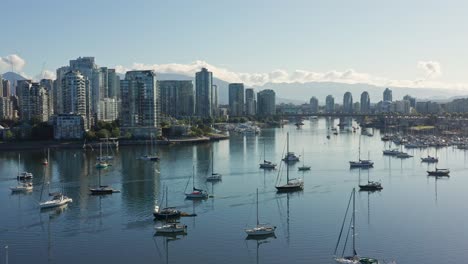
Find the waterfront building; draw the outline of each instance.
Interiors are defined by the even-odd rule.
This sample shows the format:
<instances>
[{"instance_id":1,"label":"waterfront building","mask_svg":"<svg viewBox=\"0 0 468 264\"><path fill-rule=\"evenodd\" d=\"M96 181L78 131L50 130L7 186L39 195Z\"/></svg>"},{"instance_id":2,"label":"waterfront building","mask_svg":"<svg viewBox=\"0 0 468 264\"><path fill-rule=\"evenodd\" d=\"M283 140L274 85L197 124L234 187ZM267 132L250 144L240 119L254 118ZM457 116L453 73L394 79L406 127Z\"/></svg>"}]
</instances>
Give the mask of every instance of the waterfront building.
<instances>
[{"instance_id":1,"label":"waterfront building","mask_svg":"<svg viewBox=\"0 0 468 264\"><path fill-rule=\"evenodd\" d=\"M54 81L51 79L41 79L40 81L40 85L47 91L48 101L47 105L48 109L48 115L49 117L53 115L54 113L54 97L53 99L54 90L53 92L54 86Z\"/></svg>"},{"instance_id":2,"label":"waterfront building","mask_svg":"<svg viewBox=\"0 0 468 264\"><path fill-rule=\"evenodd\" d=\"M416 98L413 97L409 95L405 95L403 98L403 100L408 100L410 103L410 107L415 108L416 106Z\"/></svg>"},{"instance_id":3,"label":"waterfront building","mask_svg":"<svg viewBox=\"0 0 468 264\"><path fill-rule=\"evenodd\" d=\"M100 101L99 109L98 120L109 122L115 121L119 118L120 100L119 100L115 98L105 98Z\"/></svg>"},{"instance_id":4,"label":"waterfront building","mask_svg":"<svg viewBox=\"0 0 468 264\"><path fill-rule=\"evenodd\" d=\"M353 113L353 101L352 94L350 92L346 92L343 97L343 113Z\"/></svg>"},{"instance_id":5,"label":"waterfront building","mask_svg":"<svg viewBox=\"0 0 468 264\"><path fill-rule=\"evenodd\" d=\"M219 116L219 112L218 97L218 86L216 85L212 85L211 99L212 105L212 116L216 117Z\"/></svg>"},{"instance_id":6,"label":"waterfront building","mask_svg":"<svg viewBox=\"0 0 468 264\"><path fill-rule=\"evenodd\" d=\"M133 136L143 138L156 137L159 133L160 114L159 93L157 85L156 73L152 70L145 70L143 71L130 71L125 74L125 79L120 81L121 97L121 124L120 122L122 135L129 133Z\"/></svg>"},{"instance_id":7,"label":"waterfront building","mask_svg":"<svg viewBox=\"0 0 468 264\"><path fill-rule=\"evenodd\" d=\"M233 83L229 84L229 102L230 116L243 116L244 112L244 84L242 83Z\"/></svg>"},{"instance_id":8,"label":"waterfront building","mask_svg":"<svg viewBox=\"0 0 468 264\"><path fill-rule=\"evenodd\" d=\"M253 88L247 88L245 91L245 114L248 116L252 116L256 115L256 106L255 93Z\"/></svg>"},{"instance_id":9,"label":"waterfront building","mask_svg":"<svg viewBox=\"0 0 468 264\"><path fill-rule=\"evenodd\" d=\"M83 139L84 135L84 129L85 123L82 115L76 114L61 114L51 117L51 122L53 126L54 130L54 139L59 140L70 140Z\"/></svg>"},{"instance_id":10,"label":"waterfront building","mask_svg":"<svg viewBox=\"0 0 468 264\"><path fill-rule=\"evenodd\" d=\"M440 113L441 109L441 107L438 103L429 101L425 102L416 102L416 110L418 113L425 114L435 114Z\"/></svg>"},{"instance_id":11,"label":"waterfront building","mask_svg":"<svg viewBox=\"0 0 468 264\"><path fill-rule=\"evenodd\" d=\"M194 97L193 82L189 80L165 80L163 81L157 81L160 92L161 110L161 114L163 115L175 117L183 117L192 116L194 112Z\"/></svg>"},{"instance_id":12,"label":"waterfront building","mask_svg":"<svg viewBox=\"0 0 468 264\"><path fill-rule=\"evenodd\" d=\"M1 73L0 76L0 97L3 97L3 79Z\"/></svg>"},{"instance_id":13,"label":"waterfront building","mask_svg":"<svg viewBox=\"0 0 468 264\"><path fill-rule=\"evenodd\" d=\"M44 122L48 121L49 117L50 117L48 92L46 88L39 83L32 83L31 89L30 92L30 97L31 103L30 101L31 110L30 108L31 114L30 112L31 117L37 118L38 121Z\"/></svg>"},{"instance_id":14,"label":"waterfront building","mask_svg":"<svg viewBox=\"0 0 468 264\"><path fill-rule=\"evenodd\" d=\"M89 82L89 95L86 96L90 99L90 104L89 106L90 112L93 116L98 113L98 108L100 99L102 99L104 93L107 89L106 85L108 80L103 76L103 72L105 69L100 68L96 65L94 57L80 57L74 60L70 60L70 69L72 70L79 71Z\"/></svg>"},{"instance_id":15,"label":"waterfront building","mask_svg":"<svg viewBox=\"0 0 468 264\"><path fill-rule=\"evenodd\" d=\"M56 79L54 82L53 96L52 94L53 99L53 105L54 113L57 114L62 114L64 113L63 102L63 90L62 86L63 82L63 79L66 73L70 72L70 67L67 66L61 67L56 70Z\"/></svg>"},{"instance_id":16,"label":"waterfront building","mask_svg":"<svg viewBox=\"0 0 468 264\"><path fill-rule=\"evenodd\" d=\"M370 99L369 95L367 91L365 91L361 93L360 102L360 112L363 113L369 113L371 112Z\"/></svg>"},{"instance_id":17,"label":"waterfront building","mask_svg":"<svg viewBox=\"0 0 468 264\"><path fill-rule=\"evenodd\" d=\"M276 96L274 91L270 89L266 89L261 91L257 93L257 114L261 116L275 115L276 113Z\"/></svg>"},{"instance_id":18,"label":"waterfront building","mask_svg":"<svg viewBox=\"0 0 468 264\"><path fill-rule=\"evenodd\" d=\"M112 98L116 98L114 99L120 100L120 79L119 74L118 76L115 70L116 69L107 69L107 97Z\"/></svg>"},{"instance_id":19,"label":"waterfront building","mask_svg":"<svg viewBox=\"0 0 468 264\"><path fill-rule=\"evenodd\" d=\"M356 113L360 113L360 107L361 109L360 104L360 102L354 102L353 105L353 112Z\"/></svg>"},{"instance_id":20,"label":"waterfront building","mask_svg":"<svg viewBox=\"0 0 468 264\"><path fill-rule=\"evenodd\" d=\"M398 101L394 101L391 106L391 112L406 114L409 114L410 112L410 101L406 100L400 100Z\"/></svg>"},{"instance_id":21,"label":"waterfront building","mask_svg":"<svg viewBox=\"0 0 468 264\"><path fill-rule=\"evenodd\" d=\"M314 96L310 99L309 104L310 102L310 109L311 113L318 113L319 111L319 104L318 99Z\"/></svg>"},{"instance_id":22,"label":"waterfront building","mask_svg":"<svg viewBox=\"0 0 468 264\"><path fill-rule=\"evenodd\" d=\"M468 112L468 100L467 98L464 98L460 99L456 99L446 104L445 109L447 112L452 113L464 113Z\"/></svg>"},{"instance_id":23,"label":"waterfront building","mask_svg":"<svg viewBox=\"0 0 468 264\"><path fill-rule=\"evenodd\" d=\"M196 93L196 115L204 118L208 118L213 116L213 107L215 103L213 99L217 97L217 89L213 87L213 83L212 72L209 72L206 68L202 68L200 72L197 72L195 77ZM216 92L216 95L213 95L213 92Z\"/></svg>"},{"instance_id":24,"label":"waterfront building","mask_svg":"<svg viewBox=\"0 0 468 264\"><path fill-rule=\"evenodd\" d=\"M334 97L332 95L328 95L326 98L326 102L325 109L326 113L334 113L335 111L335 106Z\"/></svg>"},{"instance_id":25,"label":"waterfront building","mask_svg":"<svg viewBox=\"0 0 468 264\"><path fill-rule=\"evenodd\" d=\"M81 115L83 118L85 128L87 131L90 127L92 121L90 109L90 100L89 95L90 83L88 79L78 71L73 70L66 73L61 80L62 98L62 104L63 113Z\"/></svg>"},{"instance_id":26,"label":"waterfront building","mask_svg":"<svg viewBox=\"0 0 468 264\"><path fill-rule=\"evenodd\" d=\"M388 88L386 88L383 93L383 101L390 101L391 103L392 99L392 90L391 90Z\"/></svg>"}]
</instances>

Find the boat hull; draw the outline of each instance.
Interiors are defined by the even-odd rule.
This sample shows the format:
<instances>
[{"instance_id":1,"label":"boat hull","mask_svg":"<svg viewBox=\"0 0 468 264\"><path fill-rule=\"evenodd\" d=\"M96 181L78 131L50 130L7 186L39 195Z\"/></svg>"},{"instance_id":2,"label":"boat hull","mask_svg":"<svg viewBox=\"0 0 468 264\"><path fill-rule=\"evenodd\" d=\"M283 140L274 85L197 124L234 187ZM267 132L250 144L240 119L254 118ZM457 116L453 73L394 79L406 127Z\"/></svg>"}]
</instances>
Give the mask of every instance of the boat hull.
<instances>
[{"instance_id":1,"label":"boat hull","mask_svg":"<svg viewBox=\"0 0 468 264\"><path fill-rule=\"evenodd\" d=\"M278 192L290 192L299 191L303 190L303 184L301 185L299 184L295 185L297 184L292 185L288 184L287 185L279 186L275 186Z\"/></svg>"},{"instance_id":2,"label":"boat hull","mask_svg":"<svg viewBox=\"0 0 468 264\"><path fill-rule=\"evenodd\" d=\"M92 195L98 195L111 194L115 192L117 192L113 189L106 189L96 188L93 188L89 189Z\"/></svg>"},{"instance_id":3,"label":"boat hull","mask_svg":"<svg viewBox=\"0 0 468 264\"><path fill-rule=\"evenodd\" d=\"M273 235L275 232L276 227L254 227L256 228L249 229L245 229L246 234L249 236L264 236Z\"/></svg>"},{"instance_id":4,"label":"boat hull","mask_svg":"<svg viewBox=\"0 0 468 264\"><path fill-rule=\"evenodd\" d=\"M365 185L359 185L360 190L363 191L378 191L383 190L383 187L381 186Z\"/></svg>"},{"instance_id":5,"label":"boat hull","mask_svg":"<svg viewBox=\"0 0 468 264\"><path fill-rule=\"evenodd\" d=\"M448 177L450 172L439 172L431 171L427 171L429 177L430 176L446 176Z\"/></svg>"},{"instance_id":6,"label":"boat hull","mask_svg":"<svg viewBox=\"0 0 468 264\"><path fill-rule=\"evenodd\" d=\"M40 208L43 209L59 207L67 204L72 202L72 199L70 198L66 198L64 199L56 202L48 201L41 203L40 204Z\"/></svg>"}]
</instances>

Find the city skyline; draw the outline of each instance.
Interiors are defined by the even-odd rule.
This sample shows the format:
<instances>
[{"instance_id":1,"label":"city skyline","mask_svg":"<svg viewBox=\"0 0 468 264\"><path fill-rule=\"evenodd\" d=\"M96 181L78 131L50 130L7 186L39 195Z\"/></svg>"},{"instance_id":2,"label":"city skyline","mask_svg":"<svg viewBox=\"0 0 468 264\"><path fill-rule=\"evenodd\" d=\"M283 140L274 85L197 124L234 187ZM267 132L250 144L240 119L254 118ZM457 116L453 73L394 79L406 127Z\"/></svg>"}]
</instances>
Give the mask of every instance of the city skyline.
<instances>
[{"instance_id":1,"label":"city skyline","mask_svg":"<svg viewBox=\"0 0 468 264\"><path fill-rule=\"evenodd\" d=\"M154 70L158 73L176 73L192 76L203 67L210 69L215 76L230 83L241 82L251 86L267 83L325 81L344 83L366 83L381 86L447 88L466 89L468 81L463 69L465 58L459 55L468 42L468 38L458 33L466 31L467 22L462 10L466 10L466 3L456 1L429 4L422 1L414 1L410 3L396 2L381 4L365 1L337 5L332 2L312 3L305 1L295 1L292 5L272 0L268 6L261 3L248 3L249 8L243 8L248 2L232 3L219 3L213 0L200 3L162 2L142 1L138 4L127 2L118 3L103 1L89 5L85 2L75 3L62 3L60 7L78 12L59 12L59 7L53 2L10 1L3 4L5 9L4 20L14 21L18 20L15 10L22 10L22 15L29 18L21 23L14 23L1 31L9 38L0 49L0 72L14 70L34 78L44 72L49 76L69 58L83 56L95 56L99 58L98 65L106 65L122 74L127 70ZM154 30L157 34L145 34L144 41L134 42L146 29L140 24L155 25ZM70 27L79 32L82 42L63 37L70 33ZM141 14L133 21L119 19L128 12ZM97 22L106 21L106 34L102 34ZM54 28L53 34L38 34L40 29ZM82 12L86 11L87 19L81 19L79 24L74 22ZM203 33L196 29L208 24L211 29ZM193 17L200 12L207 12L211 15L200 18ZM35 45L29 45L26 39L35 38ZM192 45L184 45L189 38L196 40ZM235 39L231 33L231 27L238 30ZM281 22L275 19L279 14L286 19ZM40 15L54 10L54 16ZM237 13L242 13L247 19L238 19ZM175 12L178 19L168 19ZM411 32L424 32L417 37ZM54 52L47 52L53 44ZM171 34L171 38L158 37ZM126 32L126 38L121 37L122 32ZM202 41L213 38L217 41ZM263 32L253 36L252 32Z\"/></svg>"}]
</instances>

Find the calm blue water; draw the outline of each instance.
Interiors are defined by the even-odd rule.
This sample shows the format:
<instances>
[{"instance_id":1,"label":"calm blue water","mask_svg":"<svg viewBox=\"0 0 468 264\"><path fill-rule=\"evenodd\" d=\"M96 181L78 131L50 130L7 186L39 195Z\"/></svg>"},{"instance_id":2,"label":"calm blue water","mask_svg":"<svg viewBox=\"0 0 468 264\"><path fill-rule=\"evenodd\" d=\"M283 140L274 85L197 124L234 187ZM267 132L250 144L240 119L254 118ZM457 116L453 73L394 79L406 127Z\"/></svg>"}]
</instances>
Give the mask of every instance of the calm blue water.
<instances>
[{"instance_id":1,"label":"calm blue water","mask_svg":"<svg viewBox=\"0 0 468 264\"><path fill-rule=\"evenodd\" d=\"M18 168L16 152L0 153L0 241L2 262L5 256L3 245L9 245L9 263L159 263L245 263L334 263L332 256L351 189L358 186L359 176L366 181L368 171L350 170L348 161L357 159L359 133L341 133L326 140L327 124L325 119L309 121L299 130L292 125L274 129L266 129L258 136L233 135L230 140L206 144L161 146L158 150L162 160L158 163L146 162L135 159L145 153L145 147L122 147L117 153L113 166L102 171L102 182L122 191L108 196L89 196L88 187L98 184L98 172L94 165L98 151L66 150L51 151L49 167L41 166L43 152L22 152L21 170L33 171L35 188L31 194L11 194L8 187L14 185ZM357 250L359 254L402 263L466 263L468 234L465 229L468 216L468 176L466 152L452 148L438 149L439 167L448 167L452 170L450 179L435 179L426 176L427 164L420 163L420 157L428 154L426 150L409 150L416 157L403 160L383 156L381 151L385 147L378 132L372 137L362 136L362 156L369 155L375 162L375 168L369 170L370 180L382 180L384 191L377 193L357 192ZM296 171L301 162L289 168L291 177L303 176L305 180L304 192L289 194L277 194L274 186L279 171L261 171L257 165L263 158L264 143L266 150L266 158L279 163L285 146L286 132L290 132L290 149L298 154L304 153L305 163L312 166L312 170L304 173ZM164 185L169 187L169 203L187 212L199 214L193 218L181 218L181 222L188 225L188 234L174 239L154 236L153 208ZM277 226L276 237L261 241L247 240L243 229L255 224L255 188L259 188L260 220ZM38 207L43 183L50 180L50 191L63 191L74 200L66 209L41 212ZM185 200L184 190L191 187L192 166L196 169L195 186L208 189L215 197L204 201ZM210 170L211 150L215 158L215 171L223 174L223 181L215 184L206 183L204 178ZM44 195L49 190L45 184Z\"/></svg>"}]
</instances>

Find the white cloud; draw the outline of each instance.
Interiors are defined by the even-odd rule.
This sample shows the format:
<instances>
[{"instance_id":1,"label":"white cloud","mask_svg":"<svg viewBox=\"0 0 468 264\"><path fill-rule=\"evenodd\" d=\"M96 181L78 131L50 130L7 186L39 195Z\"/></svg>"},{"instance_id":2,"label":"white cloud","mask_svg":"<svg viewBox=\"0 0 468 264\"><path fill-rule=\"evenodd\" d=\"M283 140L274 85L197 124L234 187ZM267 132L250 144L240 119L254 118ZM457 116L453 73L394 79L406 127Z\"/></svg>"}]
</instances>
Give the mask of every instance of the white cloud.
<instances>
[{"instance_id":1,"label":"white cloud","mask_svg":"<svg viewBox=\"0 0 468 264\"><path fill-rule=\"evenodd\" d=\"M463 84L459 83L455 84L430 81L428 79L432 79L441 74L441 67L439 63L434 61L419 61L417 65L419 69L423 69L426 75L424 78L419 77L412 80L394 80L382 77L372 75L368 73L359 72L353 69L348 69L343 71L333 70L325 72L317 72L299 69L291 72L281 69L277 69L270 72L260 73L244 73L231 71L225 68L215 66L204 61L198 60L188 64L179 64L175 63L165 64L152 64L134 63L131 67L127 67L120 65L115 66L116 71L120 73L124 73L129 70L153 70L159 73L172 73L190 76L194 76L200 69L204 67L213 72L213 76L222 80L233 83L236 82L242 82L250 86L260 86L269 83L291 83L296 82L300 83L313 82L333 82L353 84L362 83L383 86L421 88L425 87L458 89L467 88L468 84Z\"/></svg>"},{"instance_id":2,"label":"white cloud","mask_svg":"<svg viewBox=\"0 0 468 264\"><path fill-rule=\"evenodd\" d=\"M20 72L26 64L25 60L16 54L11 54L4 57L0 57L0 71L9 71L13 69L13 71Z\"/></svg>"},{"instance_id":3,"label":"white cloud","mask_svg":"<svg viewBox=\"0 0 468 264\"><path fill-rule=\"evenodd\" d=\"M56 73L52 71L47 70L43 70L43 72L35 76L34 80L38 81L42 79L50 79L54 80L56 77Z\"/></svg>"},{"instance_id":4,"label":"white cloud","mask_svg":"<svg viewBox=\"0 0 468 264\"><path fill-rule=\"evenodd\" d=\"M440 63L435 61L419 61L418 64L418 68L423 70L425 72L426 76L426 78L431 78L439 76L442 74L441 69Z\"/></svg>"}]
</instances>

